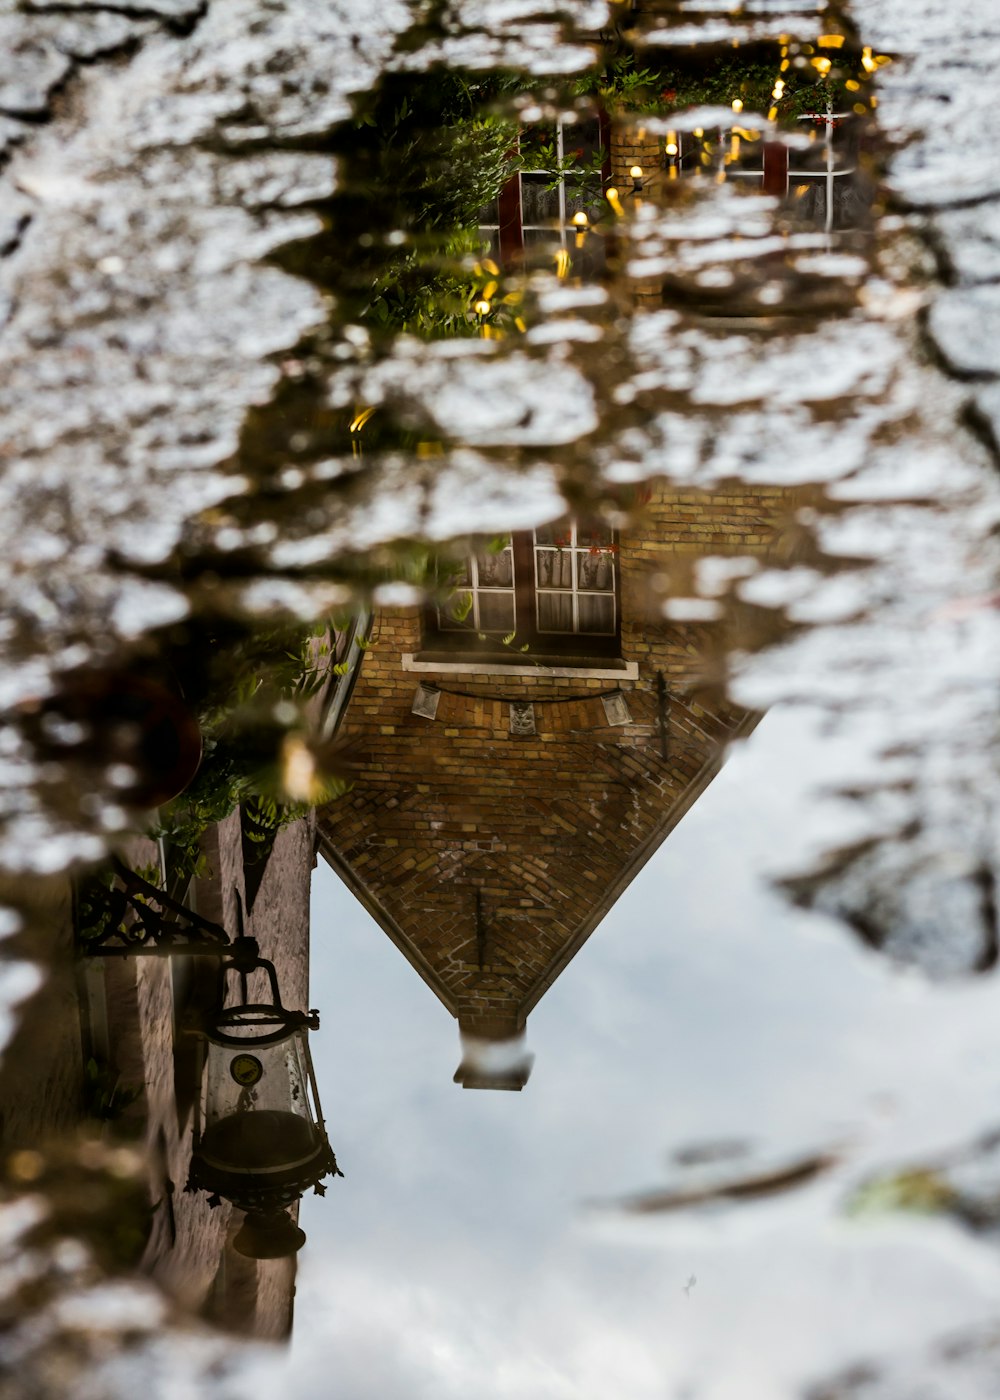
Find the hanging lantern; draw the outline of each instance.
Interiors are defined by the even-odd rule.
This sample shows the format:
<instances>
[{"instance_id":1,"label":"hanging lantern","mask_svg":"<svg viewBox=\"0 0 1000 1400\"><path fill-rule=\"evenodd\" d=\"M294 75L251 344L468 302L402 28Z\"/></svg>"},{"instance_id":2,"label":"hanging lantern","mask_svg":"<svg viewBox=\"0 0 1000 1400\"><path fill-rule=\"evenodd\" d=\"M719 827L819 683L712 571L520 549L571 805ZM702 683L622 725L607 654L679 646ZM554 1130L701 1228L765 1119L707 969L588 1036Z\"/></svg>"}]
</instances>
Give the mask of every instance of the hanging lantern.
<instances>
[{"instance_id":1,"label":"hanging lantern","mask_svg":"<svg viewBox=\"0 0 1000 1400\"><path fill-rule=\"evenodd\" d=\"M232 955L220 963L216 1004L198 1029L203 1038L205 1069L203 1096L197 1119L188 1189L209 1191L211 1205L224 1198L246 1213L246 1219L233 1244L237 1251L253 1258L277 1258L297 1252L306 1238L287 1212L310 1186L323 1195L323 1177L341 1175L326 1134L307 1039L308 1030L318 1028L318 1012L290 1011L282 1005L273 962L259 957L255 940L241 937L231 946Z\"/></svg>"}]
</instances>

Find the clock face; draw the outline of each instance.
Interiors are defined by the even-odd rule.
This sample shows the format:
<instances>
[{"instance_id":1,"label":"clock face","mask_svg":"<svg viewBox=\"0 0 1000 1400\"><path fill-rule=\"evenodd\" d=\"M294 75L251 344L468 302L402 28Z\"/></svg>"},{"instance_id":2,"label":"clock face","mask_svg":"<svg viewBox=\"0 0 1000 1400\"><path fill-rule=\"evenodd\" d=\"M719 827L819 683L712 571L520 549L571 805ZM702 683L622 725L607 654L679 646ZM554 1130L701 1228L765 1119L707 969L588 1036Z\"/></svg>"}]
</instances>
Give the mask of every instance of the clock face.
<instances>
[{"instance_id":1,"label":"clock face","mask_svg":"<svg viewBox=\"0 0 1000 1400\"><path fill-rule=\"evenodd\" d=\"M250 1087L256 1084L261 1078L263 1074L263 1067L259 1059L249 1054L244 1053L235 1056L230 1064L230 1073L233 1079L240 1085L244 1087Z\"/></svg>"}]
</instances>

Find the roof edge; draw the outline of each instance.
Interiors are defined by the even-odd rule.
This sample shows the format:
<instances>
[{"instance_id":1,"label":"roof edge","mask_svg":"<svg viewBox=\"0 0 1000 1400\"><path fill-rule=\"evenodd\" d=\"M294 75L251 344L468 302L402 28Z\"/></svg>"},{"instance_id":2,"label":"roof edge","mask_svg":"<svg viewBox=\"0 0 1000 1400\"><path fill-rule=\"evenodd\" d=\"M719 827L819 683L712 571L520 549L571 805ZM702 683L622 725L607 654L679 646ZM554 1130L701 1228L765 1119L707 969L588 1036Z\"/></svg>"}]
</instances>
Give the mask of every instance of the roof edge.
<instances>
[{"instance_id":1,"label":"roof edge","mask_svg":"<svg viewBox=\"0 0 1000 1400\"><path fill-rule=\"evenodd\" d=\"M760 711L751 711L744 716L717 753L706 761L687 786L671 810L669 821L654 831L646 842L636 850L634 857L585 922L569 945L563 947L533 985L519 1006L520 1013L526 1018L580 950L640 871L677 826L722 768L729 748L735 740L745 738L763 718Z\"/></svg>"},{"instance_id":2,"label":"roof edge","mask_svg":"<svg viewBox=\"0 0 1000 1400\"><path fill-rule=\"evenodd\" d=\"M435 994L452 1016L458 1017L458 1007L443 981L410 941L397 923L380 903L366 884L339 854L318 822L317 827L317 849L329 865Z\"/></svg>"}]
</instances>

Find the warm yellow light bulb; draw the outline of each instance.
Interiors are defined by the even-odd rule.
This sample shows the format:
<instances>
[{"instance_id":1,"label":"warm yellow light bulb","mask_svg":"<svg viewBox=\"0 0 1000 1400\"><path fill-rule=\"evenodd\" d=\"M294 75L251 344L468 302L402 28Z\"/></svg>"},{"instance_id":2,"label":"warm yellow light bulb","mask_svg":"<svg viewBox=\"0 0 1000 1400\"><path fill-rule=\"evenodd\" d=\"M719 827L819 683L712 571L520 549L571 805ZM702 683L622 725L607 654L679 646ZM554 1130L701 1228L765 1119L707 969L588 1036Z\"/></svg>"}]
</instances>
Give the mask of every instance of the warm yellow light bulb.
<instances>
[{"instance_id":1,"label":"warm yellow light bulb","mask_svg":"<svg viewBox=\"0 0 1000 1400\"><path fill-rule=\"evenodd\" d=\"M583 211L579 211L573 215L572 222L577 228L584 228L589 224L588 215Z\"/></svg>"},{"instance_id":2,"label":"warm yellow light bulb","mask_svg":"<svg viewBox=\"0 0 1000 1400\"><path fill-rule=\"evenodd\" d=\"M474 310L478 316L485 316L489 314L491 307L491 303L486 300L479 300L474 303Z\"/></svg>"},{"instance_id":3,"label":"warm yellow light bulb","mask_svg":"<svg viewBox=\"0 0 1000 1400\"><path fill-rule=\"evenodd\" d=\"M743 103L741 99L737 98L732 101L732 110L737 113L743 112Z\"/></svg>"},{"instance_id":4,"label":"warm yellow light bulb","mask_svg":"<svg viewBox=\"0 0 1000 1400\"><path fill-rule=\"evenodd\" d=\"M666 154L670 156L675 156L678 152L678 147L676 142L668 142L665 147Z\"/></svg>"},{"instance_id":5,"label":"warm yellow light bulb","mask_svg":"<svg viewBox=\"0 0 1000 1400\"><path fill-rule=\"evenodd\" d=\"M637 165L633 165L630 169L629 173L631 178L634 180L641 179L643 175L643 171L641 167Z\"/></svg>"}]
</instances>

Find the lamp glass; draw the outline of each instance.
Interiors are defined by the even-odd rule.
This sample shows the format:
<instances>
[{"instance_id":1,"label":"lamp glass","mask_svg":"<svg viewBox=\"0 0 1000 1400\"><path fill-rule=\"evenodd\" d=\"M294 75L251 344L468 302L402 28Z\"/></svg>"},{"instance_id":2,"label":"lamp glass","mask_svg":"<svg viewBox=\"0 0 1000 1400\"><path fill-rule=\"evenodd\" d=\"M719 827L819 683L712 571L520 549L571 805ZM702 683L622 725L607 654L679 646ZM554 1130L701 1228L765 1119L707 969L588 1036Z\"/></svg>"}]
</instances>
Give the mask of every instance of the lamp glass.
<instances>
[{"instance_id":1,"label":"lamp glass","mask_svg":"<svg viewBox=\"0 0 1000 1400\"><path fill-rule=\"evenodd\" d=\"M254 1027L247 1025L246 1049L208 1042L203 1128L197 1154L206 1168L245 1177L278 1178L306 1167L322 1143L313 1121L309 1096L308 1064L304 1030L296 1030L278 1042L262 1046L253 1042ZM230 1026L231 1033L238 1036L239 1026Z\"/></svg>"}]
</instances>

